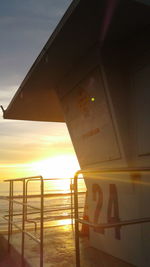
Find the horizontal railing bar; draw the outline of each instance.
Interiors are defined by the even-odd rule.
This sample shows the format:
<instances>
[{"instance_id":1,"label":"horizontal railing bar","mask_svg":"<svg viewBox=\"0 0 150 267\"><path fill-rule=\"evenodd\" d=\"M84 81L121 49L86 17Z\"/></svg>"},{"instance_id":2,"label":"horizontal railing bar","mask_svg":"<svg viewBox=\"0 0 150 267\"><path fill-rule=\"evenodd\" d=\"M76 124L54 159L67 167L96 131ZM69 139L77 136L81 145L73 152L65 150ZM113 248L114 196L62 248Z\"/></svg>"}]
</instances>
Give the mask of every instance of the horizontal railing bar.
<instances>
[{"instance_id":1,"label":"horizontal railing bar","mask_svg":"<svg viewBox=\"0 0 150 267\"><path fill-rule=\"evenodd\" d=\"M56 217L48 216L43 218L45 222L48 221L53 221L65 219L70 219L71 217L71 215L66 216L68 215L66 215L62 216L64 215L60 216L62 215L58 216L54 216ZM39 220L40 222L40 217L38 218L36 218L37 223Z\"/></svg>"},{"instance_id":2,"label":"horizontal railing bar","mask_svg":"<svg viewBox=\"0 0 150 267\"><path fill-rule=\"evenodd\" d=\"M59 216L50 216L44 217L45 222L48 221L54 221L62 219L68 219L66 218L70 219L71 217L71 215L68 215L64 216L66 215L62 216L61 215ZM39 216L38 218L34 218L32 219L33 221L38 223L40 219ZM7 217L9 216L7 216L6 215L2 217L7 220L8 220ZM17 221L17 223L22 223L21 219L20 221ZM28 222L31 223L30 220L25 220L26 222L30 221ZM82 212L79 212L80 215L82 215ZM5 224L4 222L3 224Z\"/></svg>"},{"instance_id":3,"label":"horizontal railing bar","mask_svg":"<svg viewBox=\"0 0 150 267\"><path fill-rule=\"evenodd\" d=\"M71 193L67 192L69 193L54 193L44 194L43 197L45 198L59 196L64 196L71 195ZM11 197L7 196L1 196L0 198L4 199L2 200L11 199L21 199L24 197L20 195L15 195ZM26 198L37 198L41 196L40 194L35 195L37 194L33 195L27 195ZM85 192L83 191L78 193L80 194L79 195L85 194Z\"/></svg>"},{"instance_id":4,"label":"horizontal railing bar","mask_svg":"<svg viewBox=\"0 0 150 267\"><path fill-rule=\"evenodd\" d=\"M119 227L129 225L137 224L146 223L150 222L150 217L146 218L144 218L138 219L128 220L112 223L96 224L91 223L87 221L80 219L75 220L82 224L85 224L93 228L94 228L98 229L96 230L101 229L103 228L104 229L108 228Z\"/></svg>"},{"instance_id":5,"label":"horizontal railing bar","mask_svg":"<svg viewBox=\"0 0 150 267\"><path fill-rule=\"evenodd\" d=\"M17 220L16 222L15 220L16 225L21 224L23 222L21 220ZM8 221L9 220L5 217L7 216L3 216L3 220L4 219ZM30 220L25 220L27 222ZM28 223L33 223L31 221ZM6 225L6 221L5 223L2 223ZM21 227L21 229L22 229L22 228ZM19 228L19 230L20 230L20 229Z\"/></svg>"},{"instance_id":6,"label":"horizontal railing bar","mask_svg":"<svg viewBox=\"0 0 150 267\"><path fill-rule=\"evenodd\" d=\"M73 176L72 178L44 178L41 180L46 181L52 181L50 180L54 181L58 181L63 180L61 181L68 180L74 180ZM39 178L35 178L34 180L32 177L31 180L33 179L34 182L35 181L39 180ZM82 179L82 180L85 178L80 177L77 179ZM30 180L30 178L23 178L26 179Z\"/></svg>"},{"instance_id":7,"label":"horizontal railing bar","mask_svg":"<svg viewBox=\"0 0 150 267\"><path fill-rule=\"evenodd\" d=\"M44 217L45 222L47 219L56 220L60 220L57 218L63 219L67 218L70 219L71 218L71 214L69 215L62 215L50 216ZM37 219L36 217L36 221L39 221L40 220L39 216ZM80 212L78 213L81 215L84 213Z\"/></svg>"},{"instance_id":8,"label":"horizontal railing bar","mask_svg":"<svg viewBox=\"0 0 150 267\"><path fill-rule=\"evenodd\" d=\"M41 179L41 177L43 181L48 181L53 180L57 181L58 180L69 180L73 179L71 180L75 179L73 177L69 178L68 177L64 178L42 178L42 176L34 176L32 177L25 177L21 178L9 179L4 180L4 182L17 181L30 180L34 180L32 181L36 180L36 181ZM77 178L80 179L84 179L81 177Z\"/></svg>"},{"instance_id":9,"label":"horizontal railing bar","mask_svg":"<svg viewBox=\"0 0 150 267\"><path fill-rule=\"evenodd\" d=\"M12 179L8 179L4 180L4 182L17 181L21 181L31 179L42 178L42 176L33 176L31 177L18 178Z\"/></svg>"},{"instance_id":10,"label":"horizontal railing bar","mask_svg":"<svg viewBox=\"0 0 150 267\"><path fill-rule=\"evenodd\" d=\"M22 203L18 201L11 199L9 200L10 199L6 199L8 200L11 202L15 203L22 206L26 206L30 208L35 209L40 211L42 209L39 208L26 203ZM64 208L60 209L53 209L52 211L66 210L66 208L62 209ZM82 208L84 207L79 207ZM69 207L68 208L69 210ZM46 213L46 210L45 211Z\"/></svg>"},{"instance_id":11,"label":"horizontal railing bar","mask_svg":"<svg viewBox=\"0 0 150 267\"><path fill-rule=\"evenodd\" d=\"M44 214L45 213L53 212L52 213L54 212L64 210L62 211L69 210L70 210L70 207L66 208L56 209L50 210L46 210L48 209L44 210ZM26 213L26 215L30 215L39 214L40 212L41 211L37 212L30 212ZM14 217L15 216L20 216L23 214L21 213L16 213L11 215ZM81 206L83 207L79 207L79 209L83 209L85 207ZM7 215L6 213L5 217L9 217L8 213Z\"/></svg>"},{"instance_id":12,"label":"horizontal railing bar","mask_svg":"<svg viewBox=\"0 0 150 267\"><path fill-rule=\"evenodd\" d=\"M38 243L42 242L40 241L41 240L37 238L30 233L24 230L23 232L22 229L22 228L18 226L15 222L11 221L10 220L10 224L14 225L16 228L30 237L35 241ZM3 218L8 221L8 219L4 217Z\"/></svg>"},{"instance_id":13,"label":"horizontal railing bar","mask_svg":"<svg viewBox=\"0 0 150 267\"><path fill-rule=\"evenodd\" d=\"M9 201L20 205L29 207L33 209L40 210L40 208L36 207L26 203L22 203L18 201L14 200L10 198L6 199Z\"/></svg>"},{"instance_id":14,"label":"horizontal railing bar","mask_svg":"<svg viewBox=\"0 0 150 267\"><path fill-rule=\"evenodd\" d=\"M19 224L23 222L20 220L15 221L16 224ZM4 219L8 221L7 216L3 216L3 220Z\"/></svg>"}]
</instances>

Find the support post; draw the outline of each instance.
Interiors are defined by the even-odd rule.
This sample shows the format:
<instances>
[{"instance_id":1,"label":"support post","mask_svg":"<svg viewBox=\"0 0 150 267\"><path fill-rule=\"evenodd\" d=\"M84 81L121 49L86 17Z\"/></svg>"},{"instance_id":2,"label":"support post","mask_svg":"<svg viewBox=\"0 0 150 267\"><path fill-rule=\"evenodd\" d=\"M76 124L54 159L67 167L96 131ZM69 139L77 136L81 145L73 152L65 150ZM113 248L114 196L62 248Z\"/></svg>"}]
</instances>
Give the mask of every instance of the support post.
<instances>
[{"instance_id":1,"label":"support post","mask_svg":"<svg viewBox=\"0 0 150 267\"><path fill-rule=\"evenodd\" d=\"M25 228L25 212L26 196L25 183L26 183L25 179L22 180L23 184L23 198L22 203L23 201L22 210L22 246L21 250L22 260L22 266L24 266L24 250L25 236L25 232L24 234Z\"/></svg>"},{"instance_id":2,"label":"support post","mask_svg":"<svg viewBox=\"0 0 150 267\"><path fill-rule=\"evenodd\" d=\"M73 187L72 178L70 178L70 186L71 200L71 219L72 231L73 229Z\"/></svg>"},{"instance_id":3,"label":"support post","mask_svg":"<svg viewBox=\"0 0 150 267\"><path fill-rule=\"evenodd\" d=\"M10 252L10 242L11 228L11 210L12 196L12 181L9 181L9 212L8 227L8 252Z\"/></svg>"},{"instance_id":4,"label":"support post","mask_svg":"<svg viewBox=\"0 0 150 267\"><path fill-rule=\"evenodd\" d=\"M12 179L11 184L12 184L11 187L11 205L10 218L10 235L12 235L13 223L12 225L13 219L13 186L14 184Z\"/></svg>"},{"instance_id":5,"label":"support post","mask_svg":"<svg viewBox=\"0 0 150 267\"><path fill-rule=\"evenodd\" d=\"M43 221L44 217L43 219L44 204L44 182L42 176L41 179L41 214L40 218L41 216L40 221L40 267L43 267Z\"/></svg>"},{"instance_id":6,"label":"support post","mask_svg":"<svg viewBox=\"0 0 150 267\"><path fill-rule=\"evenodd\" d=\"M75 216L75 241L76 257L76 267L80 267L80 253L79 238L79 225L78 218L79 220L78 209L78 172L77 172L74 177L74 200Z\"/></svg>"}]
</instances>

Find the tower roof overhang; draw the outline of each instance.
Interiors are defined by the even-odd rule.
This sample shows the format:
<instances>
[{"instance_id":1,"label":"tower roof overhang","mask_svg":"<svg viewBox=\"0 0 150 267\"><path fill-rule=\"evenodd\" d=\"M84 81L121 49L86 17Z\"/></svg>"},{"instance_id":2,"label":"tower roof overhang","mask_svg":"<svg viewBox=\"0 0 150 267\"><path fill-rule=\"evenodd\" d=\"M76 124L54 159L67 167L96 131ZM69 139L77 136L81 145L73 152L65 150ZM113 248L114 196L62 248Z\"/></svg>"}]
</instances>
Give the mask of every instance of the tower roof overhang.
<instances>
[{"instance_id":1,"label":"tower roof overhang","mask_svg":"<svg viewBox=\"0 0 150 267\"><path fill-rule=\"evenodd\" d=\"M74 0L46 44L25 78L6 110L4 110L4 119L11 119L27 120L40 121L51 121L62 122L64 121L64 117L59 98L58 97L56 91L57 86L61 87L61 82L64 78L82 58L86 56L89 50L97 42L101 50L105 45L110 47L112 43L124 42L124 40L131 38L137 31L150 28L150 6L146 5L146 1L142 1L128 0L92 0Z\"/></svg>"}]
</instances>

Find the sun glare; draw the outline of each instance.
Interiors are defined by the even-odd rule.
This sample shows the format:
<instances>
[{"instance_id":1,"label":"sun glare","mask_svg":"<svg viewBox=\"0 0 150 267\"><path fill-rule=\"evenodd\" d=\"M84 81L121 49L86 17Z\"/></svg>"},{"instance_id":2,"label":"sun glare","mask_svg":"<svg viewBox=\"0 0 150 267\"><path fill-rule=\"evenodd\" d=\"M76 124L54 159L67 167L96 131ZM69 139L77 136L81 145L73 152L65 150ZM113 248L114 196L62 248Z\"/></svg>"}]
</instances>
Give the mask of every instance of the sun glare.
<instances>
[{"instance_id":1,"label":"sun glare","mask_svg":"<svg viewBox=\"0 0 150 267\"><path fill-rule=\"evenodd\" d=\"M79 164L76 157L73 155L59 155L61 156L52 157L41 161L35 162L32 164L32 168L35 168L37 172L45 178L51 178L49 177L56 178L69 178L73 177L75 172L79 169Z\"/></svg>"},{"instance_id":2,"label":"sun glare","mask_svg":"<svg viewBox=\"0 0 150 267\"><path fill-rule=\"evenodd\" d=\"M58 190L58 191L62 191L67 192L70 188L70 179L66 179L74 177L75 172L79 169L79 164L76 157L73 155L61 155L59 156L48 158L47 159L32 163L32 171L38 173L38 174L43 176L43 178L64 178L63 180L47 181L45 181L45 185L48 191L49 188L54 188Z\"/></svg>"},{"instance_id":3,"label":"sun glare","mask_svg":"<svg viewBox=\"0 0 150 267\"><path fill-rule=\"evenodd\" d=\"M7 179L10 178L14 178L27 177L31 176L42 175L44 179L45 178L73 178L76 171L80 169L79 164L75 155L69 154L64 154L66 155L62 155L48 158L44 160L39 161L26 164L10 164L0 165L1 173L1 177L1 181L4 175ZM54 181L45 181L45 187L48 191L50 188L54 188L52 190L64 191L68 191L70 188L70 179L66 179L58 180L57 179Z\"/></svg>"}]
</instances>

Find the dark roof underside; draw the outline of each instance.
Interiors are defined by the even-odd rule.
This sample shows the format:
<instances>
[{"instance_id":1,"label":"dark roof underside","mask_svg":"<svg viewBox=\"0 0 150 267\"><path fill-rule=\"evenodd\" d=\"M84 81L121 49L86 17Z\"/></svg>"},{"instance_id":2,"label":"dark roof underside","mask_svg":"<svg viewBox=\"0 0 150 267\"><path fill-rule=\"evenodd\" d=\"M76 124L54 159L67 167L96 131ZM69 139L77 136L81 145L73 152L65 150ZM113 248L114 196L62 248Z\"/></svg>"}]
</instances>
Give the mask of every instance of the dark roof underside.
<instances>
[{"instance_id":1,"label":"dark roof underside","mask_svg":"<svg viewBox=\"0 0 150 267\"><path fill-rule=\"evenodd\" d=\"M67 73L72 70L75 65L85 56L90 48L96 43L102 44L104 37L105 39L103 45L111 46L112 43L119 43L132 37L132 35L150 25L150 7L136 1L128 0L113 1L99 0L74 0L63 18L50 38L24 80L8 107L4 113L4 118L9 119L29 120L40 121L52 121L63 122L64 118L60 103L54 89L59 85ZM114 8L113 16L110 23L110 16L108 16ZM104 34L106 30L108 34ZM116 6L114 2L118 3Z\"/></svg>"}]
</instances>

